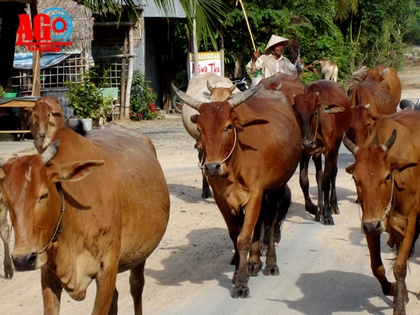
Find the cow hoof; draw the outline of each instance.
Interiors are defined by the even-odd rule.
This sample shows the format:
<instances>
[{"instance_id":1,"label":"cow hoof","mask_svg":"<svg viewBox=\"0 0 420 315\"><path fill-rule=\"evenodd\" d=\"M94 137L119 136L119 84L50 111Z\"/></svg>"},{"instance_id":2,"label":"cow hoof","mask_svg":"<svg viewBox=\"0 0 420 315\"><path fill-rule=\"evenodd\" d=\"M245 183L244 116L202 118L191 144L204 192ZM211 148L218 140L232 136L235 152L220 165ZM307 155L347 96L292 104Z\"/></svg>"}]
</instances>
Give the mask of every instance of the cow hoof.
<instances>
[{"instance_id":1,"label":"cow hoof","mask_svg":"<svg viewBox=\"0 0 420 315\"><path fill-rule=\"evenodd\" d=\"M246 286L242 286L238 287L234 287L233 292L232 290L231 297L234 298L249 298L250 296L249 288Z\"/></svg>"},{"instance_id":2,"label":"cow hoof","mask_svg":"<svg viewBox=\"0 0 420 315\"><path fill-rule=\"evenodd\" d=\"M330 218L324 218L323 223L325 225L334 225L334 221L332 217Z\"/></svg>"},{"instance_id":3,"label":"cow hoof","mask_svg":"<svg viewBox=\"0 0 420 315\"><path fill-rule=\"evenodd\" d=\"M212 196L212 194L210 190L203 190L201 196L203 199L211 198Z\"/></svg>"},{"instance_id":4,"label":"cow hoof","mask_svg":"<svg viewBox=\"0 0 420 315\"><path fill-rule=\"evenodd\" d=\"M4 270L5 278L8 279L12 279L14 272L12 267L10 266L6 267L5 265Z\"/></svg>"},{"instance_id":5,"label":"cow hoof","mask_svg":"<svg viewBox=\"0 0 420 315\"><path fill-rule=\"evenodd\" d=\"M338 215L339 213L340 215L340 211L338 207L335 206L333 207L332 208L333 213Z\"/></svg>"},{"instance_id":6,"label":"cow hoof","mask_svg":"<svg viewBox=\"0 0 420 315\"><path fill-rule=\"evenodd\" d=\"M313 215L317 215L318 211L318 207L313 204L309 205L307 205L305 206L305 210L309 213Z\"/></svg>"},{"instance_id":7,"label":"cow hoof","mask_svg":"<svg viewBox=\"0 0 420 315\"><path fill-rule=\"evenodd\" d=\"M263 272L264 275L268 276L270 275L274 276L278 276L279 274L279 269L277 265L272 265L274 266L266 266Z\"/></svg>"},{"instance_id":8,"label":"cow hoof","mask_svg":"<svg viewBox=\"0 0 420 315\"><path fill-rule=\"evenodd\" d=\"M262 268L262 263L260 262L256 263L249 263L248 266L248 271L250 275L251 276L257 276L260 271Z\"/></svg>"},{"instance_id":9,"label":"cow hoof","mask_svg":"<svg viewBox=\"0 0 420 315\"><path fill-rule=\"evenodd\" d=\"M320 214L319 213L315 215L314 221L319 222L320 220Z\"/></svg>"}]
</instances>

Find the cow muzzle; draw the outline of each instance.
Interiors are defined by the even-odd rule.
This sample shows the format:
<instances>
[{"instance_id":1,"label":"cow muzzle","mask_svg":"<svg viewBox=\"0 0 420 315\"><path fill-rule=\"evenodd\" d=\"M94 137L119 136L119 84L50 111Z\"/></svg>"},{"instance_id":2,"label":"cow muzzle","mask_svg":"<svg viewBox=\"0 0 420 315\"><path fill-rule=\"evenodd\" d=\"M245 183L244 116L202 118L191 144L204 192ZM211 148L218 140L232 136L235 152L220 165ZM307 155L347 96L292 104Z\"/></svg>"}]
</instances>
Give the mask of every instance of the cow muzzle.
<instances>
[{"instance_id":1,"label":"cow muzzle","mask_svg":"<svg viewBox=\"0 0 420 315\"><path fill-rule=\"evenodd\" d=\"M204 172L206 176L214 176L221 175L222 173L222 163L214 162L204 163Z\"/></svg>"},{"instance_id":2,"label":"cow muzzle","mask_svg":"<svg viewBox=\"0 0 420 315\"><path fill-rule=\"evenodd\" d=\"M31 271L36 269L38 254L33 252L26 255L14 256L12 256L13 263L17 271Z\"/></svg>"},{"instance_id":3,"label":"cow muzzle","mask_svg":"<svg viewBox=\"0 0 420 315\"><path fill-rule=\"evenodd\" d=\"M378 235L385 231L384 230L382 223L383 222L379 220L377 221L371 221L363 222L362 225L362 230L364 234L371 235Z\"/></svg>"}]
</instances>

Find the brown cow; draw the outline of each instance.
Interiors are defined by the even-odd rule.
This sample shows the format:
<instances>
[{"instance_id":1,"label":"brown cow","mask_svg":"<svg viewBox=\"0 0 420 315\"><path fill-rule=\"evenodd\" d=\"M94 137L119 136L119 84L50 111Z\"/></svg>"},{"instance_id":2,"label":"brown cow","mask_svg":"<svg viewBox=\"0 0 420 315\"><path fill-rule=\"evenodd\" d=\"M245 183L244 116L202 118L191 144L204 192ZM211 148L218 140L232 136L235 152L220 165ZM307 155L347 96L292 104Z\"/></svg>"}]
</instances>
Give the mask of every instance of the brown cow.
<instances>
[{"instance_id":1,"label":"brown cow","mask_svg":"<svg viewBox=\"0 0 420 315\"><path fill-rule=\"evenodd\" d=\"M420 196L419 192L420 182L420 122L420 112L408 108L394 114L381 116L376 122L371 134L363 146L358 146L344 136L344 144L355 157L355 163L345 170L353 176L362 213L362 229L366 236L370 254L371 267L374 275L379 281L384 294L394 296L394 314L405 314L405 304L408 300L407 290L405 280L407 272L407 261L419 232L418 221L420 214ZM397 255L393 269L396 282L391 283L387 280L385 268L381 259L380 238L383 231L389 234L388 246L397 247Z\"/></svg>"},{"instance_id":2,"label":"brown cow","mask_svg":"<svg viewBox=\"0 0 420 315\"><path fill-rule=\"evenodd\" d=\"M402 85L397 72L394 68L385 66L384 65L380 65L370 69L366 71L365 79L370 78L377 82L381 82L385 83L388 87L392 97L395 107L399 104L401 98L402 92Z\"/></svg>"},{"instance_id":3,"label":"brown cow","mask_svg":"<svg viewBox=\"0 0 420 315\"><path fill-rule=\"evenodd\" d=\"M349 101L352 108L352 120L349 128L347 132L348 137L359 146L365 141L376 118L380 115L385 115L395 113L398 103L395 103L389 89L388 85L384 82L378 82L367 76L364 80L349 89Z\"/></svg>"},{"instance_id":4,"label":"brown cow","mask_svg":"<svg viewBox=\"0 0 420 315\"><path fill-rule=\"evenodd\" d=\"M290 102L293 103L293 95L300 94L304 92L304 85L300 79L300 78L294 75L289 75L280 72L272 76L261 80L260 83L265 89L273 91L279 91L283 93L288 97Z\"/></svg>"},{"instance_id":5,"label":"brown cow","mask_svg":"<svg viewBox=\"0 0 420 315\"><path fill-rule=\"evenodd\" d=\"M37 100L33 108L25 108L32 113L31 114L29 122L31 133L34 139L34 144L38 152L41 153L50 145L52 136L56 130L64 125L64 116L62 108L59 101L56 97L48 96L50 97L43 97Z\"/></svg>"},{"instance_id":6,"label":"brown cow","mask_svg":"<svg viewBox=\"0 0 420 315\"><path fill-rule=\"evenodd\" d=\"M233 92L239 92L230 79L218 75L210 72L193 77L188 83L187 94L192 97L203 102L216 101L223 101L230 97ZM183 124L189 135L197 141L199 141L199 134L195 125L191 122L190 117L198 113L196 110L184 104L183 104L181 113ZM208 198L212 196L206 177L203 174L202 181L202 198ZM198 153L198 158L200 162L203 158L202 151L196 146Z\"/></svg>"},{"instance_id":7,"label":"brown cow","mask_svg":"<svg viewBox=\"0 0 420 315\"><path fill-rule=\"evenodd\" d=\"M251 89L235 95L229 100L222 102L203 103L174 88L183 102L196 109L199 113L191 118L200 132L200 145L204 153L202 168L213 190L215 200L225 220L235 248L235 264L234 287L231 297L249 297L248 279L250 274L257 275L262 265L260 258L260 234L262 221L269 225L269 240L264 275L279 275L274 244L276 228L280 225L287 212L291 197L287 183L293 174L298 164L301 151L299 128L290 103L284 95L268 91L255 92L261 87L257 86Z\"/></svg>"},{"instance_id":8,"label":"brown cow","mask_svg":"<svg viewBox=\"0 0 420 315\"><path fill-rule=\"evenodd\" d=\"M15 232L15 243L12 256L16 271L41 269L41 280L45 314L58 314L63 287L75 300L84 300L89 283L96 279L97 291L92 314L116 314L118 293L115 286L117 273L130 270L130 282L135 314L142 314L142 293L144 285L144 268L147 257L154 251L163 236L168 222L170 201L167 185L153 145L145 136L116 125L110 125L93 131L85 138L66 127L59 128L53 137L53 143L41 154L16 157L7 161L3 168L5 174L1 184L4 198L10 208L11 219Z\"/></svg>"},{"instance_id":9,"label":"brown cow","mask_svg":"<svg viewBox=\"0 0 420 315\"><path fill-rule=\"evenodd\" d=\"M305 199L305 210L314 215L317 222L323 217L323 223L326 225L334 225L332 212L338 214L339 210L337 202L336 189L337 163L339 150L342 140L343 133L348 129L351 119L351 112L348 100L342 86L338 83L328 80L319 80L308 84L305 88L305 93L294 96L294 109L301 127L303 152L300 163L300 183ZM311 155L314 162L316 170L316 177L318 188L318 206L315 206L311 200L309 192L308 166ZM325 164L324 171L322 171L322 154L325 158Z\"/></svg>"}]
</instances>

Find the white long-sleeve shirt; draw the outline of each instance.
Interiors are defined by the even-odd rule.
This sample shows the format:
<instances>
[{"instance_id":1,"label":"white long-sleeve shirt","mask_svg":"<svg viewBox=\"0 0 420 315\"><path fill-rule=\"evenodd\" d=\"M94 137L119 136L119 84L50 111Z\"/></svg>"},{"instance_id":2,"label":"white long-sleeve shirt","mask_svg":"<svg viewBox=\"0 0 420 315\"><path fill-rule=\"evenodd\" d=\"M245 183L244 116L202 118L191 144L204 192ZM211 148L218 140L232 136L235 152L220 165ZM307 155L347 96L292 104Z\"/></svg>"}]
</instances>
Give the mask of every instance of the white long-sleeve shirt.
<instances>
[{"instance_id":1,"label":"white long-sleeve shirt","mask_svg":"<svg viewBox=\"0 0 420 315\"><path fill-rule=\"evenodd\" d=\"M297 67L287 58L282 56L277 60L273 54L268 54L270 55L263 54L253 63L252 58L248 64L247 63L246 69L247 73L252 77L253 85L257 84L261 79L267 78L279 72L291 75L295 75L297 71ZM254 75L258 74L258 70L261 69L261 74L258 78Z\"/></svg>"}]
</instances>

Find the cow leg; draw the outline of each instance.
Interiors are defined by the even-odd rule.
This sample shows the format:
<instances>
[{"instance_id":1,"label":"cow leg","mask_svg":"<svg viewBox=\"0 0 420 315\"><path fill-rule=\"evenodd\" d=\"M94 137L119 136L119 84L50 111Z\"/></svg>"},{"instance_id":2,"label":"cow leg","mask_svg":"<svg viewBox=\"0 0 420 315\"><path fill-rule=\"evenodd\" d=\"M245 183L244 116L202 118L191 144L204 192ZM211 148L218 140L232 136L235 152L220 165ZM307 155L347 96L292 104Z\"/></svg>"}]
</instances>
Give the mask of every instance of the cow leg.
<instances>
[{"instance_id":1,"label":"cow leg","mask_svg":"<svg viewBox=\"0 0 420 315\"><path fill-rule=\"evenodd\" d=\"M132 296L134 304L134 311L136 315L141 315L142 313L142 295L145 281L144 274L144 272L145 264L146 260L139 265L135 268L131 270L130 275L130 292Z\"/></svg>"},{"instance_id":2,"label":"cow leg","mask_svg":"<svg viewBox=\"0 0 420 315\"><path fill-rule=\"evenodd\" d=\"M95 299L94 306L92 314L98 315L107 314L110 310L113 298L115 292L117 272L118 270L117 266L118 262L116 262L111 265L108 262L108 266L104 267L103 271L101 276L96 278L97 289ZM114 253L110 253L111 256L108 258L113 257Z\"/></svg>"},{"instance_id":3,"label":"cow leg","mask_svg":"<svg viewBox=\"0 0 420 315\"><path fill-rule=\"evenodd\" d=\"M44 308L44 315L59 315L61 297L62 291L62 284L61 282L52 269L50 269L48 265L44 265L41 269L41 280L42 292Z\"/></svg>"},{"instance_id":4,"label":"cow leg","mask_svg":"<svg viewBox=\"0 0 420 315\"><path fill-rule=\"evenodd\" d=\"M386 271L383 264L381 257L380 240L380 235L371 235L367 234L366 237L370 255L371 267L373 274L379 281L382 289L383 294L392 296L396 296L396 283L391 283L387 280L386 275Z\"/></svg>"},{"instance_id":5,"label":"cow leg","mask_svg":"<svg viewBox=\"0 0 420 315\"><path fill-rule=\"evenodd\" d=\"M330 199L329 203L334 214L340 214L340 211L338 206L336 188L336 179L338 171L337 163L338 163L339 148L341 144L342 140L340 139L338 143L336 143L336 147L335 152L333 155L333 159L330 166L331 166L331 173L330 177L331 187L331 192Z\"/></svg>"},{"instance_id":6,"label":"cow leg","mask_svg":"<svg viewBox=\"0 0 420 315\"><path fill-rule=\"evenodd\" d=\"M108 315L117 315L118 313L118 298L119 294L117 289L115 287L114 292L111 305L109 310Z\"/></svg>"},{"instance_id":7,"label":"cow leg","mask_svg":"<svg viewBox=\"0 0 420 315\"><path fill-rule=\"evenodd\" d=\"M314 163L316 175L317 189L318 197L318 201L317 212L315 216L315 221L320 221L321 215L321 210L323 209L324 205L323 196L322 179L324 175L324 173L322 167L322 155L320 154L312 157Z\"/></svg>"},{"instance_id":8,"label":"cow leg","mask_svg":"<svg viewBox=\"0 0 420 315\"><path fill-rule=\"evenodd\" d=\"M252 238L252 240L249 257L248 264L248 271L251 276L257 276L262 267L262 262L260 258L261 256L261 243L260 241L262 234L264 238L265 232L263 227L263 223L265 215L264 211L261 211L259 218L256 224ZM264 200L263 203L264 205Z\"/></svg>"},{"instance_id":9,"label":"cow leg","mask_svg":"<svg viewBox=\"0 0 420 315\"><path fill-rule=\"evenodd\" d=\"M291 193L289 188L286 184L285 186L276 191L275 191L270 194L269 207L269 211L267 221L267 225L269 226L268 233L268 247L266 257L266 266L264 270L264 275L279 275L279 269L277 264L277 260L275 248L275 242L279 242L281 238L281 232L280 227L282 223L285 218L291 203Z\"/></svg>"},{"instance_id":10,"label":"cow leg","mask_svg":"<svg viewBox=\"0 0 420 315\"><path fill-rule=\"evenodd\" d=\"M326 155L325 160L325 165L321 183L322 187L323 195L323 205L321 209L322 214L323 218L323 225L334 225L334 222L332 214L332 209L330 203L330 199L331 179L334 172L334 159L330 153ZM336 173L336 165L335 167L335 175Z\"/></svg>"},{"instance_id":11,"label":"cow leg","mask_svg":"<svg viewBox=\"0 0 420 315\"><path fill-rule=\"evenodd\" d=\"M204 171L202 174L202 192L201 197L206 199L207 198L211 198L212 196L211 190L206 176L204 175ZM204 160L203 159L204 151L201 149L197 149L198 151L198 158L200 162Z\"/></svg>"},{"instance_id":12,"label":"cow leg","mask_svg":"<svg viewBox=\"0 0 420 315\"><path fill-rule=\"evenodd\" d=\"M416 214L407 220L407 224L406 233L404 238L398 249L397 257L393 268L394 274L396 281L396 295L394 299L394 314L398 314L405 315L405 305L408 301L408 293L405 280L407 272L407 262L413 243L415 233L416 229L417 221Z\"/></svg>"},{"instance_id":13,"label":"cow leg","mask_svg":"<svg viewBox=\"0 0 420 315\"><path fill-rule=\"evenodd\" d=\"M8 211L6 207L3 203L1 203L0 208L0 236L2 240L4 247L4 274L6 279L11 279L13 276L14 271L12 265L10 253L10 228L7 221L7 211Z\"/></svg>"},{"instance_id":14,"label":"cow leg","mask_svg":"<svg viewBox=\"0 0 420 315\"><path fill-rule=\"evenodd\" d=\"M247 257L250 251L252 235L253 233L259 217L262 199L262 191L260 193L250 197L247 206L246 204L244 223L240 234L237 239L237 247L239 254L239 265L237 269L236 277L235 286L232 292L231 296L235 298L242 297L240 298L245 298L250 296L248 285L249 275L247 267Z\"/></svg>"},{"instance_id":15,"label":"cow leg","mask_svg":"<svg viewBox=\"0 0 420 315\"><path fill-rule=\"evenodd\" d=\"M300 162L299 167L300 167L299 180L300 186L304 195L305 203L305 210L311 214L315 215L315 217L318 213L318 207L313 204L309 194L309 184L308 171L308 167L310 156L306 151L303 151L302 153Z\"/></svg>"}]
</instances>

